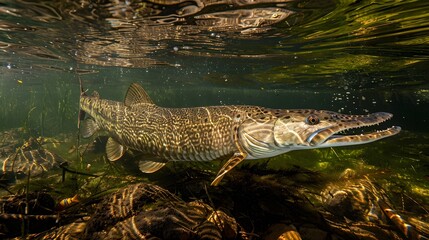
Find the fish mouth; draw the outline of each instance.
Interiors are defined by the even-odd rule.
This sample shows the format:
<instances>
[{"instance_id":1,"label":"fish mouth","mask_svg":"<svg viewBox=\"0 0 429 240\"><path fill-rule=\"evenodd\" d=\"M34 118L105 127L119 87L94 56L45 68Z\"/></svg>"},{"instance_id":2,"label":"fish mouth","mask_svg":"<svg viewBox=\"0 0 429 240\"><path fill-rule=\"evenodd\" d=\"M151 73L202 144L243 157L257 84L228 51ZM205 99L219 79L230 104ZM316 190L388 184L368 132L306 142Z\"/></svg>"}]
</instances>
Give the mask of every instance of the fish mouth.
<instances>
[{"instance_id":1,"label":"fish mouth","mask_svg":"<svg viewBox=\"0 0 429 240\"><path fill-rule=\"evenodd\" d=\"M371 142L395 135L401 131L401 127L395 126L382 130L376 130L371 132L359 134L339 134L350 130L377 125L388 120L394 116L390 113L380 112L364 115L351 115L335 114L330 117L335 120L333 125L318 130L312 133L306 140L310 146L325 147L345 146L352 145L362 144Z\"/></svg>"}]
</instances>

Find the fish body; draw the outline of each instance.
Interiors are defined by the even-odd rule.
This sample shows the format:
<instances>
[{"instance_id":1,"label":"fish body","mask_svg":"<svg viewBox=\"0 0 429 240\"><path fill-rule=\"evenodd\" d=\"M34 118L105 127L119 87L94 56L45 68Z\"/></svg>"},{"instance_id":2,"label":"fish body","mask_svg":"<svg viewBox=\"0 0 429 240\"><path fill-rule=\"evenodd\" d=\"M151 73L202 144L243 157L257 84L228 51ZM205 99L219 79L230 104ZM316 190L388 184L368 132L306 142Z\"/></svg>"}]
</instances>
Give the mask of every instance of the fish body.
<instances>
[{"instance_id":1,"label":"fish body","mask_svg":"<svg viewBox=\"0 0 429 240\"><path fill-rule=\"evenodd\" d=\"M80 101L81 115L79 124L83 137L89 137L98 131L103 131L110 137L107 143L106 150L109 160L114 161L120 158L128 148L142 152L146 158L140 162L139 167L143 172L149 173L157 171L169 161L210 161L225 156L231 156L218 174L212 185L217 185L224 175L244 159L257 159L270 157L294 150L353 145L367 143L397 134L401 127L394 127L384 130L371 133L356 135L337 135L337 133L345 130L378 124L391 118L393 114L381 112L365 115L348 115L324 110L302 109L273 109L256 106L237 105L184 108L167 108L156 105L140 85L135 83L129 87L124 103L102 99L96 93L89 97L82 91ZM83 121L83 113L87 114L91 117Z\"/></svg>"},{"instance_id":2,"label":"fish body","mask_svg":"<svg viewBox=\"0 0 429 240\"><path fill-rule=\"evenodd\" d=\"M107 132L108 135L121 145L169 161L209 161L231 153L238 150L234 143L233 128L239 126L239 120L235 120L228 116L245 113L234 107L229 107L171 108L165 108L159 107L153 104L136 104L131 106L127 106L122 103L93 98L84 98L81 102L82 109L89 112L93 116L98 128Z\"/></svg>"}]
</instances>

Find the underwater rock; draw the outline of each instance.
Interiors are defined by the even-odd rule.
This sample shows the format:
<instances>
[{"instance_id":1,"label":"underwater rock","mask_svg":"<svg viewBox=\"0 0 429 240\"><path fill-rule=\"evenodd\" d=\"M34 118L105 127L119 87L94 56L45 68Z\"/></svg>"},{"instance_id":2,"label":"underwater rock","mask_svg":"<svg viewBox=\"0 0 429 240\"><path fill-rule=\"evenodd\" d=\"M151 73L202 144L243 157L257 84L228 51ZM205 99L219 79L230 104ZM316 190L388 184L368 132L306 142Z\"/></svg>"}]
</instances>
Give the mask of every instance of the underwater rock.
<instances>
[{"instance_id":1,"label":"underwater rock","mask_svg":"<svg viewBox=\"0 0 429 240\"><path fill-rule=\"evenodd\" d=\"M244 165L234 171L230 175L225 177L225 184L209 192L211 198L216 206L227 208L238 219L241 226L260 236L272 237L271 232L274 225L287 223L295 226L299 235L304 239L426 239L426 233L423 231L425 224L420 223L415 227L411 221L405 221L406 218L401 211L401 217L394 209L394 205L390 203L387 192L365 175L361 176L349 170L342 174L340 181L336 180L327 182L328 178L322 178L319 174L300 168L294 168L286 170L270 170L264 163L250 166ZM246 216L250 225L236 216ZM320 194L315 192L323 188L323 184L325 187Z\"/></svg>"},{"instance_id":2,"label":"underwater rock","mask_svg":"<svg viewBox=\"0 0 429 240\"><path fill-rule=\"evenodd\" d=\"M111 226L123 220L139 213L143 207L148 208L158 201L174 202L181 201L175 195L164 189L155 185L147 184L135 184L118 190L98 204L96 210L88 224L87 231L86 229L87 234L100 231L106 228L106 226Z\"/></svg>"},{"instance_id":3,"label":"underwater rock","mask_svg":"<svg viewBox=\"0 0 429 240\"><path fill-rule=\"evenodd\" d=\"M31 233L44 231L55 226L56 218L54 214L55 201L49 194L42 192L33 193L18 195L14 195L3 197L0 200L1 207L0 222L0 238L5 237L3 238L18 236L24 233Z\"/></svg>"},{"instance_id":4,"label":"underwater rock","mask_svg":"<svg viewBox=\"0 0 429 240\"><path fill-rule=\"evenodd\" d=\"M99 204L96 211L92 217L88 222L85 232L84 238L87 239L138 239L151 237L165 239L235 239L238 232L238 226L234 218L229 216L222 211L216 210L201 201L185 202L166 190L155 185L141 183L129 186L120 190L108 197Z\"/></svg>"},{"instance_id":5,"label":"underwater rock","mask_svg":"<svg viewBox=\"0 0 429 240\"><path fill-rule=\"evenodd\" d=\"M5 158L16 151L16 148L22 145L23 140L22 138L24 134L25 136L25 132L23 128L14 128L16 129L11 129L0 133L0 159Z\"/></svg>"},{"instance_id":6,"label":"underwater rock","mask_svg":"<svg viewBox=\"0 0 429 240\"><path fill-rule=\"evenodd\" d=\"M268 228L263 239L266 240L300 240L302 239L296 228L292 225L288 225L281 223L277 224L275 224Z\"/></svg>"},{"instance_id":7,"label":"underwater rock","mask_svg":"<svg viewBox=\"0 0 429 240\"><path fill-rule=\"evenodd\" d=\"M143 211L138 214L116 224L106 232L94 235L107 239L117 239L121 238L130 239L140 239L153 237L163 239L235 239L237 232L237 225L234 219L228 216L224 213L220 211L215 211L207 205L201 202L196 201L194 202L177 204L168 206L158 206L151 210L147 211Z\"/></svg>"},{"instance_id":8,"label":"underwater rock","mask_svg":"<svg viewBox=\"0 0 429 240\"><path fill-rule=\"evenodd\" d=\"M351 239L374 240L399 240L408 239L402 237L397 233L391 230L391 226L385 225L381 225L369 222L358 221L356 222L347 222L349 223L344 222L334 221L327 220L330 227L330 231L334 232L341 239Z\"/></svg>"},{"instance_id":9,"label":"underwater rock","mask_svg":"<svg viewBox=\"0 0 429 240\"><path fill-rule=\"evenodd\" d=\"M209 184L211 175L206 177L206 172L199 174L195 169L181 173L191 178L180 181L182 177L177 174L171 174L174 184L167 184L167 180L163 178L163 186L168 185L169 191L157 185L141 183L129 185L121 188L106 190L104 186L102 192L90 193L74 206L56 215L51 214L60 226L42 233L30 235L29 238L44 239L224 239L323 239L334 239L338 240L355 239L426 239L428 225L425 218L409 218L401 211L401 216L397 213L387 197L387 192L368 177L355 174L343 174L342 181L327 181L318 173L296 167L285 170L271 170L264 164L258 165L243 165L224 178L226 183L217 187L207 188L201 182ZM140 180L130 178L127 182L124 177L122 184ZM0 225L0 232L7 232L5 225ZM40 217L49 216L41 213ZM323 186L327 187L320 193Z\"/></svg>"},{"instance_id":10,"label":"underwater rock","mask_svg":"<svg viewBox=\"0 0 429 240\"><path fill-rule=\"evenodd\" d=\"M429 238L429 221L423 221L422 219L418 219L414 217L409 217L411 218L408 218L409 223L419 232L424 236L428 236L426 237ZM429 215L426 215L426 219L429 220Z\"/></svg>"},{"instance_id":11,"label":"underwater rock","mask_svg":"<svg viewBox=\"0 0 429 240\"><path fill-rule=\"evenodd\" d=\"M59 213L57 218L51 216L52 223L46 224L43 228L39 227L37 232L46 232L27 235L26 239L148 239L241 239L238 234L242 231L235 219L222 211L214 209L206 203L197 200L189 202L185 202L170 192L156 185L140 183L127 186L107 196L99 203L91 202L91 208L96 208L94 213L90 216L78 212ZM15 222L14 235L0 235L1 236L16 236L21 233L19 222ZM48 213L52 213L55 204L51 197L51 202ZM55 222L65 225L46 231L49 228L54 227ZM82 207L74 209L81 211L85 209L91 211L87 208ZM32 212L32 214L47 214L44 212ZM73 222L68 221L71 216L75 216ZM4 223L0 229L7 229ZM68 217L67 221L60 220Z\"/></svg>"},{"instance_id":12,"label":"underwater rock","mask_svg":"<svg viewBox=\"0 0 429 240\"><path fill-rule=\"evenodd\" d=\"M377 197L370 187L370 183L366 181L363 181L345 186L331 185L326 188L322 193L322 202L325 208L330 212L341 218L345 217L351 220L358 221L377 221L382 215L382 211L376 207L377 201Z\"/></svg>"},{"instance_id":13,"label":"underwater rock","mask_svg":"<svg viewBox=\"0 0 429 240\"><path fill-rule=\"evenodd\" d=\"M2 163L2 171L3 175L11 174L18 178L25 176L29 173L31 177L37 176L53 168L58 168L62 162L66 162L60 156L45 149L39 149L37 150L30 150L26 151L22 150L15 153L6 158Z\"/></svg>"},{"instance_id":14,"label":"underwater rock","mask_svg":"<svg viewBox=\"0 0 429 240\"><path fill-rule=\"evenodd\" d=\"M0 181L5 184L15 183L15 180L30 175L30 177L34 177L50 170L51 169L59 167L65 161L58 155L44 148L43 145L47 143L47 139L42 137L35 138L31 137L24 141L19 137L24 133L19 134L19 129L17 130L11 130L0 136L1 144L0 149L0 162L1 167L0 176ZM1 156L6 156L2 159ZM51 142L53 139L49 139Z\"/></svg>"},{"instance_id":15,"label":"underwater rock","mask_svg":"<svg viewBox=\"0 0 429 240\"><path fill-rule=\"evenodd\" d=\"M360 239L403 239L402 235L409 239L424 239L425 235L424 231L420 231L418 227L406 221L404 216L400 216L393 208L385 191L366 176L362 178L349 179L328 185L325 190L321 192L323 207L330 213L321 212L334 232L347 239L356 236Z\"/></svg>"},{"instance_id":16,"label":"underwater rock","mask_svg":"<svg viewBox=\"0 0 429 240\"><path fill-rule=\"evenodd\" d=\"M320 225L324 223L318 211L306 197L307 193L311 191L310 186L319 188L319 183L323 181L318 173L301 168L294 168L282 170L277 170L269 169L265 163L259 164L244 164L230 175L225 177L226 183L215 189L210 189L209 194L215 205L223 209L227 209L235 216L246 216L247 220L239 223L247 230L251 229L259 235L264 235L269 227L275 224L283 222L290 222L297 226L303 223L311 223L315 225Z\"/></svg>"},{"instance_id":17,"label":"underwater rock","mask_svg":"<svg viewBox=\"0 0 429 240\"><path fill-rule=\"evenodd\" d=\"M86 217L84 218L78 219L78 220L74 222L57 228L47 233L36 234L29 236L28 235L28 239L37 239L50 240L54 239L75 240L80 240L84 231L86 227L88 218Z\"/></svg>"},{"instance_id":18,"label":"underwater rock","mask_svg":"<svg viewBox=\"0 0 429 240\"><path fill-rule=\"evenodd\" d=\"M327 231L322 230L314 225L307 224L305 225L300 227L299 230L300 233L303 238L303 239L312 240L325 240L329 239L328 236L329 236Z\"/></svg>"}]
</instances>

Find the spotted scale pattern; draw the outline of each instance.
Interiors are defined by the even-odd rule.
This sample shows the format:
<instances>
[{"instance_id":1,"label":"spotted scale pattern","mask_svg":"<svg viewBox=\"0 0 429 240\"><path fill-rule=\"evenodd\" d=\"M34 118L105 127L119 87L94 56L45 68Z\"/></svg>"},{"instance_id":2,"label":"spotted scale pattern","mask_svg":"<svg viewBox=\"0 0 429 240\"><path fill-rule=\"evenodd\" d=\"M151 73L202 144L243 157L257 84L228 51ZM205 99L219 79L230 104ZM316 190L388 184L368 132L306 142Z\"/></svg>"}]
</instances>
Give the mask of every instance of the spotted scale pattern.
<instances>
[{"instance_id":1,"label":"spotted scale pattern","mask_svg":"<svg viewBox=\"0 0 429 240\"><path fill-rule=\"evenodd\" d=\"M121 144L150 155L169 161L208 161L240 151L237 142L237 134L240 124L247 119L263 114L266 108L251 106L218 106L187 108L163 108L153 104L142 103L126 106L122 103L90 97L81 97L81 108L95 118L98 126Z\"/></svg>"},{"instance_id":2,"label":"spotted scale pattern","mask_svg":"<svg viewBox=\"0 0 429 240\"><path fill-rule=\"evenodd\" d=\"M83 131L85 137L89 136L96 130L104 130L115 141L110 141L107 153L116 153L115 149L125 147L140 151L145 155L145 159L140 166L142 171L150 173L157 170L169 161L209 161L225 156L231 156L220 170L212 185L216 185L221 181L222 177L244 159L257 159L275 156L289 151L316 148L362 144L371 142L400 133L401 127L395 127L379 132L368 133L359 135L340 135L339 132L347 130L381 123L391 118L393 114L381 112L365 115L347 115L324 110L302 109L271 109L255 106L215 106L188 108L163 108L154 104L142 87L134 82L127 92L124 103L100 99L97 93L88 98L82 90L80 102L81 110L89 114L96 121L88 121ZM121 157L113 156L109 160L115 160ZM116 140L121 146L117 146Z\"/></svg>"}]
</instances>

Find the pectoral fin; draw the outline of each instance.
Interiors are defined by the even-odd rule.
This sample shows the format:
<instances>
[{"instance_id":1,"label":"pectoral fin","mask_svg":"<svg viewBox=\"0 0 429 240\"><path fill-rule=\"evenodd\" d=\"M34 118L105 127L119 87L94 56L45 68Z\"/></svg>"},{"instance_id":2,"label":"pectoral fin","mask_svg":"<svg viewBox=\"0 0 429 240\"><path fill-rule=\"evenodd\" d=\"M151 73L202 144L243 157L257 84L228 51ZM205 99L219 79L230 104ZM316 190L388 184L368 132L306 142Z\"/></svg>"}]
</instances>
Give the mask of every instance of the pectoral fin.
<instances>
[{"instance_id":1,"label":"pectoral fin","mask_svg":"<svg viewBox=\"0 0 429 240\"><path fill-rule=\"evenodd\" d=\"M93 119L88 118L88 119L80 121L80 127L79 125L80 131L80 132L83 138L88 138L95 134L99 129L98 125L96 123Z\"/></svg>"},{"instance_id":2,"label":"pectoral fin","mask_svg":"<svg viewBox=\"0 0 429 240\"><path fill-rule=\"evenodd\" d=\"M226 173L227 173L242 161L246 158L246 154L244 153L237 153L228 160L223 166L218 173L216 177L212 182L211 185L213 186L217 186L220 182Z\"/></svg>"},{"instance_id":3,"label":"pectoral fin","mask_svg":"<svg viewBox=\"0 0 429 240\"><path fill-rule=\"evenodd\" d=\"M115 161L122 157L125 151L125 150L124 146L123 146L110 137L107 142L106 147L106 151L107 157L109 160L110 161Z\"/></svg>"},{"instance_id":4,"label":"pectoral fin","mask_svg":"<svg viewBox=\"0 0 429 240\"><path fill-rule=\"evenodd\" d=\"M152 173L157 171L163 167L166 163L164 162L158 162L152 161L143 160L139 161L139 168L142 172L147 173Z\"/></svg>"}]
</instances>

